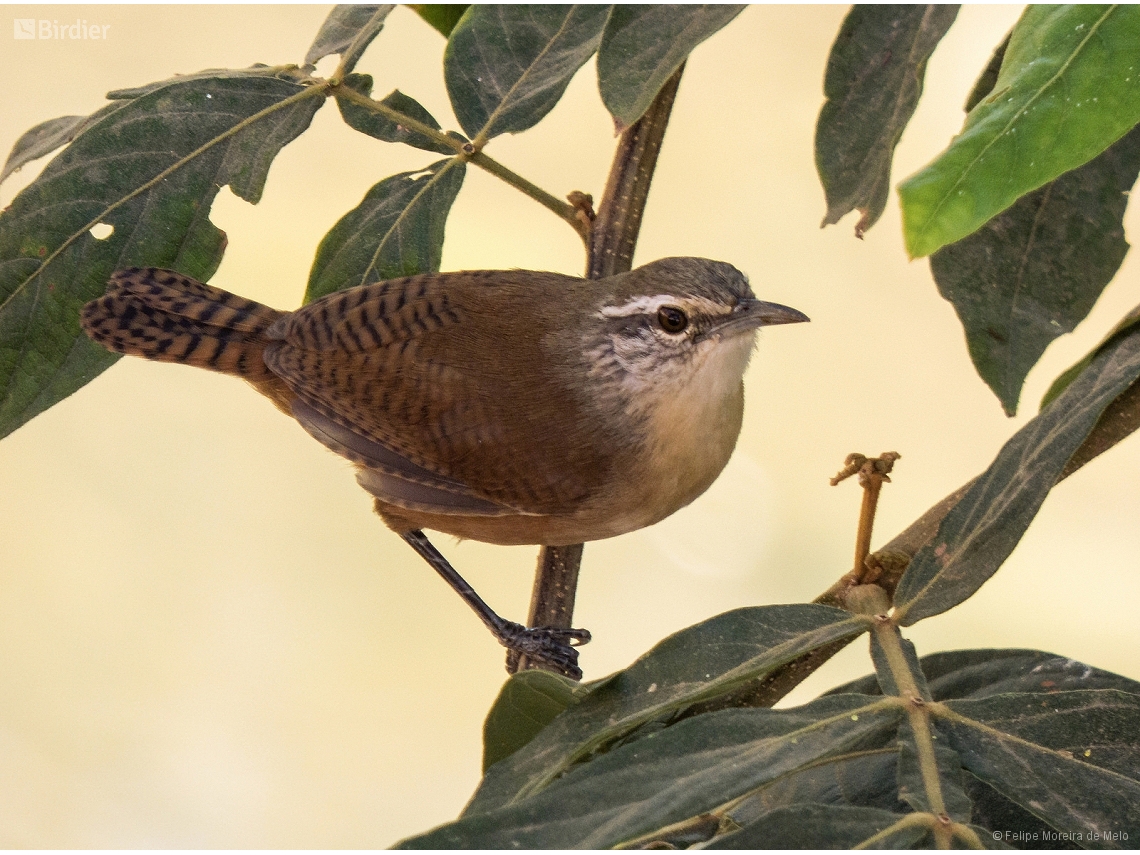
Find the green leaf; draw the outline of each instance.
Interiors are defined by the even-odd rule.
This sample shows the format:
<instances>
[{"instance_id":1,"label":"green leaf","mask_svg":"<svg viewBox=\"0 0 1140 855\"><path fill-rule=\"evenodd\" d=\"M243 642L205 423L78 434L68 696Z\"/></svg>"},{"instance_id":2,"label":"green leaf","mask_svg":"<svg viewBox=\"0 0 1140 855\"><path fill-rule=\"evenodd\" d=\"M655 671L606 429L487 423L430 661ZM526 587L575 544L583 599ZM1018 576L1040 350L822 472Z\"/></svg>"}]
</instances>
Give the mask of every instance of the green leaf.
<instances>
[{"instance_id":1,"label":"green leaf","mask_svg":"<svg viewBox=\"0 0 1140 855\"><path fill-rule=\"evenodd\" d=\"M466 166L458 159L437 161L423 170L398 174L385 179L370 189L360 204L341 218L321 241L311 270L305 296L305 304L341 289L384 280L439 270L447 216L463 182Z\"/></svg>"},{"instance_id":2,"label":"green leaf","mask_svg":"<svg viewBox=\"0 0 1140 855\"><path fill-rule=\"evenodd\" d=\"M402 143L421 149L449 155L454 154L453 148L403 126L389 118L359 105L338 94L336 98L342 117L349 126L360 132L384 141ZM398 112L437 130L441 130L441 126L429 112L412 98L396 90L379 102ZM346 76L343 82L347 87L367 96L371 95L373 80L370 75L353 73Z\"/></svg>"},{"instance_id":3,"label":"green leaf","mask_svg":"<svg viewBox=\"0 0 1140 855\"><path fill-rule=\"evenodd\" d=\"M770 671L806 652L839 639L853 637L865 631L870 620L834 608L811 604L736 609L668 637L628 668L590 686L591 691L511 757L491 768L467 808L468 814L493 810L539 791L572 766L648 722L665 719L686 708L761 680Z\"/></svg>"},{"instance_id":4,"label":"green leaf","mask_svg":"<svg viewBox=\"0 0 1140 855\"><path fill-rule=\"evenodd\" d=\"M775 778L833 756L879 742L896 729L903 711L895 700L847 696L819 699L802 707L784 710L756 709L724 710L690 718L647 737L616 748L566 772L544 790L493 811L467 815L428 834L401 842L401 848L603 848L618 845L712 810ZM561 718L573 715L578 707L572 707Z\"/></svg>"},{"instance_id":5,"label":"green leaf","mask_svg":"<svg viewBox=\"0 0 1140 855\"><path fill-rule=\"evenodd\" d=\"M0 173L0 183L24 165L43 156L68 143L78 134L84 125L100 114L92 116L66 116L40 123L23 134L15 143Z\"/></svg>"},{"instance_id":6,"label":"green leaf","mask_svg":"<svg viewBox=\"0 0 1140 855\"><path fill-rule=\"evenodd\" d=\"M927 61L955 19L960 6L952 5L854 5L845 19L829 55L824 86L826 100L817 123L815 141L816 166L825 191L827 210L821 226L835 224L850 211L858 209L862 215L854 231L858 238L880 218L888 200L893 152L921 96Z\"/></svg>"},{"instance_id":7,"label":"green leaf","mask_svg":"<svg viewBox=\"0 0 1140 855\"><path fill-rule=\"evenodd\" d=\"M1131 333L1140 321L1140 306L1137 306L1128 313L1098 345L1083 358L1061 374L1057 378L1044 395L1040 407L1043 410L1083 372L1097 355Z\"/></svg>"},{"instance_id":8,"label":"green leaf","mask_svg":"<svg viewBox=\"0 0 1140 855\"><path fill-rule=\"evenodd\" d=\"M386 17L395 8L395 4L367 5L342 4L335 6L323 23L305 57L305 64L314 64L327 55L341 54L341 66L345 72L351 72L367 47L382 29Z\"/></svg>"},{"instance_id":9,"label":"green leaf","mask_svg":"<svg viewBox=\"0 0 1140 855\"><path fill-rule=\"evenodd\" d=\"M748 826L775 809L807 803L820 803L879 808L894 811L902 809L896 782L898 754L896 733L884 733L882 744L868 743L858 751L836 755L782 776L759 787L731 808L728 815L734 823L742 827Z\"/></svg>"},{"instance_id":10,"label":"green leaf","mask_svg":"<svg viewBox=\"0 0 1140 855\"><path fill-rule=\"evenodd\" d=\"M1135 332L1099 354L1080 377L1043 412L1029 422L1009 440L988 469L944 519L934 540L917 554L904 573L895 595L895 619L904 627L953 607L973 594L999 568L1021 538L1067 462L1088 435L1107 406L1140 376L1140 332Z\"/></svg>"},{"instance_id":11,"label":"green leaf","mask_svg":"<svg viewBox=\"0 0 1140 855\"><path fill-rule=\"evenodd\" d=\"M1071 834L1080 846L1094 848L1132 848L1140 835L1140 696L1109 689L1048 694L1005 694L986 699L947 701L947 712L939 713L940 723L970 773L1059 832Z\"/></svg>"},{"instance_id":12,"label":"green leaf","mask_svg":"<svg viewBox=\"0 0 1140 855\"><path fill-rule=\"evenodd\" d=\"M921 658L920 665L925 676L931 697L937 701L962 698L981 698L998 694L1020 692L1051 692L1067 690L1112 688L1140 695L1140 683L1068 658L1042 651L1018 649L977 649L935 653ZM847 693L872 694L879 690L876 675L870 675L831 690L827 694Z\"/></svg>"},{"instance_id":13,"label":"green leaf","mask_svg":"<svg viewBox=\"0 0 1140 855\"><path fill-rule=\"evenodd\" d=\"M941 295L953 304L965 328L970 354L979 374L997 395L1008 415L1014 415L1026 375L1054 339L1073 330L1084 319L1121 264L1129 247L1124 235L1123 219L1129 192L1140 171L1140 130L1138 126L1093 160L1023 197L969 236L939 250L931 258L931 268Z\"/></svg>"},{"instance_id":14,"label":"green leaf","mask_svg":"<svg viewBox=\"0 0 1140 855\"><path fill-rule=\"evenodd\" d=\"M970 773L964 772L965 789L973 803L973 822L986 830L979 835L985 843L1003 845L1007 848L1073 849L1082 848L1074 842L1058 840L1058 833L1047 824Z\"/></svg>"},{"instance_id":15,"label":"green leaf","mask_svg":"<svg viewBox=\"0 0 1140 855\"><path fill-rule=\"evenodd\" d=\"M759 820L733 833L716 838L705 849L851 849L865 845L878 849L915 849L929 836L929 829L922 824L906 820L905 815L876 808L820 804L802 804L774 810Z\"/></svg>"},{"instance_id":16,"label":"green leaf","mask_svg":"<svg viewBox=\"0 0 1140 855\"><path fill-rule=\"evenodd\" d=\"M668 5L646 4L642 5L615 5L606 24L598 52L597 64L599 88L603 102L614 118L619 132L636 122L646 111L661 88L696 46L724 27L746 7L742 5Z\"/></svg>"},{"instance_id":17,"label":"green leaf","mask_svg":"<svg viewBox=\"0 0 1140 855\"><path fill-rule=\"evenodd\" d=\"M309 76L294 65L280 66L269 66L260 62L247 68L239 69L210 69L188 74L177 74L172 77L139 86L113 90L107 93L106 97L113 101L128 101L137 99L176 84L188 84L193 82L244 81L256 78L269 78L289 81L293 83L303 85L309 80ZM97 116L122 104L112 104L93 115Z\"/></svg>"},{"instance_id":18,"label":"green leaf","mask_svg":"<svg viewBox=\"0 0 1140 855\"><path fill-rule=\"evenodd\" d=\"M554 108L575 73L597 49L611 8L606 5L475 5L466 13L452 32L444 55L445 79L454 112L463 130L479 144L499 134L520 132L533 126Z\"/></svg>"},{"instance_id":19,"label":"green leaf","mask_svg":"<svg viewBox=\"0 0 1140 855\"><path fill-rule=\"evenodd\" d=\"M236 195L254 204L259 200L269 166L281 148L305 130L322 102L321 91L259 73L232 73L175 81L121 104L88 127L0 214L0 437L10 432L91 380L117 358L86 338L78 323L82 304L104 292L108 277L116 268L149 265L173 268L199 279L207 279L217 267L225 247L225 235L209 221L209 208L219 188L228 184ZM112 234L95 237L90 231L101 224L113 228Z\"/></svg>"},{"instance_id":20,"label":"green leaf","mask_svg":"<svg viewBox=\"0 0 1140 855\"><path fill-rule=\"evenodd\" d=\"M1008 207L1022 195L1093 159L1140 121L1140 6L1068 6L1030 6L1014 29L993 93L969 113L963 131L937 159L899 186L907 249L911 257L925 256L974 232L993 216Z\"/></svg>"},{"instance_id":21,"label":"green leaf","mask_svg":"<svg viewBox=\"0 0 1140 855\"><path fill-rule=\"evenodd\" d=\"M514 753L526 744L579 696L589 691L573 680L542 670L527 670L512 675L503 686L485 720L483 734L484 749L483 758L483 771Z\"/></svg>"},{"instance_id":22,"label":"green leaf","mask_svg":"<svg viewBox=\"0 0 1140 855\"><path fill-rule=\"evenodd\" d=\"M445 38L449 36L460 19L469 7L469 4L409 4L409 8L413 9L422 19L442 34Z\"/></svg>"}]
</instances>

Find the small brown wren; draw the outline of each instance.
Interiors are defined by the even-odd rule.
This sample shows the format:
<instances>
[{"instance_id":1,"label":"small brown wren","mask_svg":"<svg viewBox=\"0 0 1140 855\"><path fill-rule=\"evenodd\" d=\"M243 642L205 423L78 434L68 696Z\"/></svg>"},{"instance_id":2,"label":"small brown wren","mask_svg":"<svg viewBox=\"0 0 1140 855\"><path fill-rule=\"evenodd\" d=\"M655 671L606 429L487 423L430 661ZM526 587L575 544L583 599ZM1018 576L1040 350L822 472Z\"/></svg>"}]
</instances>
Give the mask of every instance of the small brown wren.
<instances>
[{"instance_id":1,"label":"small brown wren","mask_svg":"<svg viewBox=\"0 0 1140 855\"><path fill-rule=\"evenodd\" d=\"M587 631L524 627L501 618L481 600L422 533L424 528L491 543L558 546L606 538L651 525L691 502L711 485L727 463L741 429L744 373L760 326L808 321L795 309L756 300L744 276L730 264L699 258L664 258L622 274L595 281L547 272L500 270L426 274L345 289L292 312L281 312L165 269L135 268L115 272L105 295L84 306L81 323L89 336L112 351L211 369L245 378L323 444L356 464L360 486L373 495L376 512L459 591L504 646L579 678L575 645L589 640Z\"/></svg>"}]
</instances>

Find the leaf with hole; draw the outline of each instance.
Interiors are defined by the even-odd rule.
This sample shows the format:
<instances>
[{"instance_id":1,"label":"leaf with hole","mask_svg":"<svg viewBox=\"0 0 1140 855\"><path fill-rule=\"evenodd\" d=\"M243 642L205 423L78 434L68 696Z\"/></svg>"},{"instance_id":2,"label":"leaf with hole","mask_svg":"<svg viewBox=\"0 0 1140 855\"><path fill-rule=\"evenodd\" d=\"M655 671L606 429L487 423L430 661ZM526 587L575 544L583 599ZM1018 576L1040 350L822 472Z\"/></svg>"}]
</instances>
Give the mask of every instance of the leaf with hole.
<instances>
[{"instance_id":1,"label":"leaf with hole","mask_svg":"<svg viewBox=\"0 0 1140 855\"><path fill-rule=\"evenodd\" d=\"M453 108L462 130L479 143L504 133L518 133L535 125L557 104L574 74L597 50L611 7L604 5L519 5L473 5L452 30L444 56L445 80Z\"/></svg>"},{"instance_id":2,"label":"leaf with hole","mask_svg":"<svg viewBox=\"0 0 1140 855\"><path fill-rule=\"evenodd\" d=\"M341 218L326 235L319 246L311 269L304 300L308 303L341 289L396 278L439 270L447 216L463 182L466 166L461 160L450 159L436 162L423 170L398 174L385 179L369 190L360 204Z\"/></svg>"},{"instance_id":3,"label":"leaf with hole","mask_svg":"<svg viewBox=\"0 0 1140 855\"><path fill-rule=\"evenodd\" d=\"M1140 121L1140 6L1029 6L1015 27L993 91L968 114L963 130L942 154L899 186L906 245L911 258L925 256L970 234L1022 196L1096 157Z\"/></svg>"},{"instance_id":4,"label":"leaf with hole","mask_svg":"<svg viewBox=\"0 0 1140 855\"><path fill-rule=\"evenodd\" d=\"M281 148L305 130L323 101L322 92L259 73L228 72L213 78L202 76L172 82L120 104L82 131L0 215L0 437L7 434L97 376L118 358L89 340L79 328L79 310L84 303L103 293L110 274L117 268L137 265L170 267L200 279L208 279L221 261L226 236L209 221L209 208L220 187L229 185L236 195L254 204L259 200L269 167Z\"/></svg>"},{"instance_id":5,"label":"leaf with hole","mask_svg":"<svg viewBox=\"0 0 1140 855\"><path fill-rule=\"evenodd\" d=\"M906 570L895 593L895 617L904 627L944 611L968 598L995 573L1015 547L1073 453L1078 449L1106 408L1140 376L1140 331L1135 331L1100 353L1083 373L1048 408L1024 426L1005 444L998 456L942 522L935 538L918 552Z\"/></svg>"},{"instance_id":6,"label":"leaf with hole","mask_svg":"<svg viewBox=\"0 0 1140 855\"><path fill-rule=\"evenodd\" d=\"M863 214L854 230L858 238L882 216L889 194L893 152L917 106L922 91L927 61L957 16L959 5L855 5L846 17L829 55L824 85L826 100L817 122L815 138L815 162L826 195L827 210L821 225L833 225L853 209Z\"/></svg>"},{"instance_id":7,"label":"leaf with hole","mask_svg":"<svg viewBox=\"0 0 1140 855\"><path fill-rule=\"evenodd\" d=\"M643 5L615 5L605 26L597 56L598 82L603 102L614 118L619 132L636 122L646 111L664 84L685 60L694 48L728 24L746 7L742 5L717 4L668 5L647 4Z\"/></svg>"}]
</instances>

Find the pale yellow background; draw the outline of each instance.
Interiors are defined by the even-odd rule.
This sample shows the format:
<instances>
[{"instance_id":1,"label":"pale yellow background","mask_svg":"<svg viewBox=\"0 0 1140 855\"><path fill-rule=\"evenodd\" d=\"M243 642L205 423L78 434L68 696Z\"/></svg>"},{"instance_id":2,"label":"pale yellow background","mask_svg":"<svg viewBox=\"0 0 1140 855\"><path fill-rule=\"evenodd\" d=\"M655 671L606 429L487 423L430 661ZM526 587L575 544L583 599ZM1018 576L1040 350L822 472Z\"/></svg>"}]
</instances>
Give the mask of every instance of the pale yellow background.
<instances>
[{"instance_id":1,"label":"pale yellow background","mask_svg":"<svg viewBox=\"0 0 1140 855\"><path fill-rule=\"evenodd\" d=\"M455 816L478 781L482 718L504 678L501 652L454 594L376 518L347 465L239 381L195 370L128 359L0 444L0 847L382 847ZM652 529L587 547L576 622L595 633L581 657L588 677L603 677L677 629L736 606L810 600L848 567L859 496L854 483L831 489L826 482L849 451L903 453L879 515L877 544L988 464L1007 437L1028 418L1051 379L1094 344L1140 296L1135 252L1078 333L1054 344L1029 378L1023 414L1010 422L972 369L953 309L937 295L925 262L905 261L895 199L863 243L852 238L853 218L821 232L824 205L811 154L825 59L843 7L754 7L693 54L685 75L646 214L637 261L684 253L728 260L749 273L757 294L807 311L813 324L766 331L746 380L748 401L743 434L726 474L697 504ZM1019 646L1047 649L1140 679L1135 485L1140 443L1131 439L1056 490L1007 566L966 605L908 631L921 653L960 647ZM110 24L107 42L15 41L10 20L0 21L4 77L0 153L40 120L96 110L106 91L207 68L300 61L328 6L8 6L3 15ZM329 104L274 164L262 203L252 208L223 189L212 213L231 241L215 284L283 308L297 305L318 240L378 179L432 162L433 155L376 142L347 129ZM519 267L581 272L582 246L563 223L495 179L472 169L448 223L443 268ZM558 108L532 132L493 141L487 152L552 192L601 191L614 144L591 63L576 77ZM978 70L1019 13L1015 7L967 7L930 62L926 95L895 156L895 181L930 160L960 128L962 104ZM381 95L398 86L453 128L439 63L444 40L402 7L361 62ZM510 617L525 616L535 552L440 539L439 544L491 603ZM870 667L861 641L796 692L801 701ZM0 187L0 206L36 176L37 162Z\"/></svg>"}]
</instances>

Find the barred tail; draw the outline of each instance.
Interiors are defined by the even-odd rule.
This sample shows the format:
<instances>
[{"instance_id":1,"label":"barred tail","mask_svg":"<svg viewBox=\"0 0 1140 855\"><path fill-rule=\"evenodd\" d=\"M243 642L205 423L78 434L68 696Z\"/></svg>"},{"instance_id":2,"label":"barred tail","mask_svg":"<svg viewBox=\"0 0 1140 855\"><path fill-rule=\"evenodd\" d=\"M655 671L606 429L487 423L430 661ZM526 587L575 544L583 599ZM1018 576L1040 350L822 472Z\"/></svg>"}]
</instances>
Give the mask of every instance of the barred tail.
<instances>
[{"instance_id":1,"label":"barred tail","mask_svg":"<svg viewBox=\"0 0 1140 855\"><path fill-rule=\"evenodd\" d=\"M242 377L255 383L277 380L264 363L265 330L285 313L207 285L173 271L153 268L130 268L114 272L105 295L86 304L81 313L82 326L90 337L110 350L160 361L185 363Z\"/></svg>"}]
</instances>

